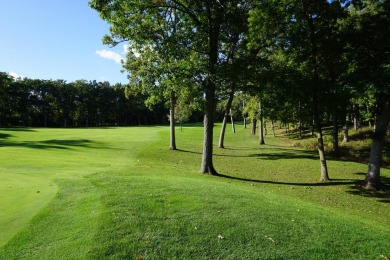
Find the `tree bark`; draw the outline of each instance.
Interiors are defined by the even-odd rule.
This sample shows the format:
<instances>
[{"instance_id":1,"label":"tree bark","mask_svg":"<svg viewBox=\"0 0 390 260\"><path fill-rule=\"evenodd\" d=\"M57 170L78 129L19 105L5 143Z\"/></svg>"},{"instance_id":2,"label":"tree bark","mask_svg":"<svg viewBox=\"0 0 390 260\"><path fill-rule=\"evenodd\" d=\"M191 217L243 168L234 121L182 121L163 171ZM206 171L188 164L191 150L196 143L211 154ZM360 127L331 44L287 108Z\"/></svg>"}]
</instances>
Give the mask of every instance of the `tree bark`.
<instances>
[{"instance_id":1,"label":"tree bark","mask_svg":"<svg viewBox=\"0 0 390 260\"><path fill-rule=\"evenodd\" d=\"M358 108L356 104L353 105L354 115L354 120L353 118L354 126L354 130L357 131L358 127L358 112L359 114Z\"/></svg>"},{"instance_id":2,"label":"tree bark","mask_svg":"<svg viewBox=\"0 0 390 260\"><path fill-rule=\"evenodd\" d=\"M230 115L232 128L232 132L235 133L236 133L234 120L231 108L230 111Z\"/></svg>"},{"instance_id":3,"label":"tree bark","mask_svg":"<svg viewBox=\"0 0 390 260\"><path fill-rule=\"evenodd\" d=\"M218 174L213 165L213 136L214 116L216 100L215 96L216 94L216 66L218 59L220 24L221 14L217 12L218 16L215 18L211 17L210 6L207 6L208 20L209 18L210 24L208 30L209 33L208 38L209 53L208 54L208 65L206 79L206 83L205 94L206 104L204 120L204 140L202 158L201 169L201 173L207 173L212 175L216 175Z\"/></svg>"},{"instance_id":4,"label":"tree bark","mask_svg":"<svg viewBox=\"0 0 390 260\"><path fill-rule=\"evenodd\" d=\"M260 96L259 105L259 143L260 145L264 145L265 144L264 137L264 128L263 123L264 125L263 118L263 113L261 97Z\"/></svg>"},{"instance_id":5,"label":"tree bark","mask_svg":"<svg viewBox=\"0 0 390 260\"><path fill-rule=\"evenodd\" d=\"M232 103L234 96L234 90L232 90L229 94L229 98L226 105L224 112L224 115L221 128L218 147L220 148L224 148L224 139L226 130L227 118L228 118Z\"/></svg>"},{"instance_id":6,"label":"tree bark","mask_svg":"<svg viewBox=\"0 0 390 260\"><path fill-rule=\"evenodd\" d=\"M175 106L175 96L173 91L171 91L170 100L170 150L174 150L178 149L176 147L175 128L175 114L174 110Z\"/></svg>"},{"instance_id":7,"label":"tree bark","mask_svg":"<svg viewBox=\"0 0 390 260\"><path fill-rule=\"evenodd\" d=\"M333 113L333 149L333 154L336 158L340 156L339 140L338 135L339 130L338 121L337 110L335 109Z\"/></svg>"},{"instance_id":8,"label":"tree bark","mask_svg":"<svg viewBox=\"0 0 390 260\"><path fill-rule=\"evenodd\" d=\"M248 128L247 127L247 124L245 114L243 113L243 121L244 129ZM243 100L243 110L244 112L245 106L245 100Z\"/></svg>"},{"instance_id":9,"label":"tree bark","mask_svg":"<svg viewBox=\"0 0 390 260\"><path fill-rule=\"evenodd\" d=\"M257 121L254 117L254 119L252 119L252 123L251 132L252 135L256 135L256 127Z\"/></svg>"},{"instance_id":10,"label":"tree bark","mask_svg":"<svg viewBox=\"0 0 390 260\"><path fill-rule=\"evenodd\" d=\"M277 136L275 134L275 127L274 120L271 120L271 126L273 137Z\"/></svg>"},{"instance_id":11,"label":"tree bark","mask_svg":"<svg viewBox=\"0 0 390 260\"><path fill-rule=\"evenodd\" d=\"M364 187L367 189L377 190L382 188L383 186L380 175L380 169L382 158L382 151L390 118L390 96L388 96L386 102L385 100L381 106L381 111L375 124L375 129L373 137L369 159L368 167L368 171L364 183Z\"/></svg>"},{"instance_id":12,"label":"tree bark","mask_svg":"<svg viewBox=\"0 0 390 260\"><path fill-rule=\"evenodd\" d=\"M207 173L213 175L218 175L213 165L213 131L214 119L215 97L215 93L207 93L206 96L206 109L204 119L204 138L203 153L202 158L201 173Z\"/></svg>"},{"instance_id":13,"label":"tree bark","mask_svg":"<svg viewBox=\"0 0 390 260\"><path fill-rule=\"evenodd\" d=\"M348 129L349 131L347 124L345 124L343 128L343 139L342 143L346 143L349 142L349 138Z\"/></svg>"}]
</instances>

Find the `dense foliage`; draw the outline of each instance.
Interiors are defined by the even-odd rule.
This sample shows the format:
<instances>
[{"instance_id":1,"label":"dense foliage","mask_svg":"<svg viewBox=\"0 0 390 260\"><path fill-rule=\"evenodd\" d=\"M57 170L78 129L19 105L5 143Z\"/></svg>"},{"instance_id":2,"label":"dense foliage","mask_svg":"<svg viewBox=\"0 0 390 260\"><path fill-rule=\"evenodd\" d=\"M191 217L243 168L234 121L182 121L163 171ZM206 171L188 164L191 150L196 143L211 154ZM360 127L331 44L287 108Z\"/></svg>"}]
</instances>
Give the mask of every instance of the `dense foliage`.
<instances>
[{"instance_id":1,"label":"dense foliage","mask_svg":"<svg viewBox=\"0 0 390 260\"><path fill-rule=\"evenodd\" d=\"M101 82L80 80L68 83L62 80L15 79L5 73L1 73L0 86L0 97L1 101L0 114L0 126L24 126L47 127L85 127L108 126L121 126L155 124L159 124L167 122L166 110L161 102L147 107L144 101L147 96L140 94L126 94L126 87L121 84L111 85L107 82Z\"/></svg>"}]
</instances>

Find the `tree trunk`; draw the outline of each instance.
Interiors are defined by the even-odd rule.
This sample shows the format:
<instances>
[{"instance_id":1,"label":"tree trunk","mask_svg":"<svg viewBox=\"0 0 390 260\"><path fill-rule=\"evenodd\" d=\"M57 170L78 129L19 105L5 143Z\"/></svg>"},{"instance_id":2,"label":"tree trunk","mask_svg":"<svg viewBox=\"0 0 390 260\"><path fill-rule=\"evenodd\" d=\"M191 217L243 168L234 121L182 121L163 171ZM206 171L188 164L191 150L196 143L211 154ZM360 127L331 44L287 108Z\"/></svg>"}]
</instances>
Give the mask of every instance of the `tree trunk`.
<instances>
[{"instance_id":1,"label":"tree trunk","mask_svg":"<svg viewBox=\"0 0 390 260\"><path fill-rule=\"evenodd\" d=\"M170 100L170 150L176 150L176 146L175 131L175 115L174 111L175 105L175 96L173 91L171 91Z\"/></svg>"},{"instance_id":2,"label":"tree trunk","mask_svg":"<svg viewBox=\"0 0 390 260\"><path fill-rule=\"evenodd\" d=\"M218 175L213 165L213 137L214 111L215 105L214 103L215 93L210 93L206 95L206 109L204 119L204 141L202 158L201 173L207 173L213 175Z\"/></svg>"},{"instance_id":3,"label":"tree trunk","mask_svg":"<svg viewBox=\"0 0 390 260\"><path fill-rule=\"evenodd\" d=\"M222 122L220 134L218 147L220 148L224 148L224 139L227 121L227 115L225 114L223 118L223 121Z\"/></svg>"},{"instance_id":4,"label":"tree trunk","mask_svg":"<svg viewBox=\"0 0 390 260\"><path fill-rule=\"evenodd\" d=\"M339 141L338 134L339 130L338 121L337 112L335 108L333 115L333 150L333 154L336 158L340 156Z\"/></svg>"},{"instance_id":5,"label":"tree trunk","mask_svg":"<svg viewBox=\"0 0 390 260\"><path fill-rule=\"evenodd\" d=\"M260 145L264 145L265 144L264 137L264 128L263 123L264 125L263 118L263 114L261 98L260 96L259 105L259 118L260 116L259 121L259 143Z\"/></svg>"},{"instance_id":6,"label":"tree trunk","mask_svg":"<svg viewBox=\"0 0 390 260\"><path fill-rule=\"evenodd\" d=\"M343 139L342 143L346 143L350 141L349 140L348 127L346 123L343 128Z\"/></svg>"},{"instance_id":7,"label":"tree trunk","mask_svg":"<svg viewBox=\"0 0 390 260\"><path fill-rule=\"evenodd\" d=\"M381 111L375 124L375 131L373 137L370 154L368 166L368 171L365 180L364 187L367 189L372 189L374 190L381 189L383 186L380 175L380 169L382 158L382 151L390 118L390 96L384 102L381 107Z\"/></svg>"},{"instance_id":8,"label":"tree trunk","mask_svg":"<svg viewBox=\"0 0 390 260\"><path fill-rule=\"evenodd\" d=\"M234 120L233 115L231 109L230 110L230 115L232 128L232 132L235 133L236 133Z\"/></svg>"},{"instance_id":9,"label":"tree trunk","mask_svg":"<svg viewBox=\"0 0 390 260\"><path fill-rule=\"evenodd\" d=\"M317 133L318 145L318 149L320 160L321 169L321 173L320 182L329 182L330 180L328 173L327 164L324 149L323 139L322 130L320 126Z\"/></svg>"},{"instance_id":10,"label":"tree trunk","mask_svg":"<svg viewBox=\"0 0 390 260\"><path fill-rule=\"evenodd\" d=\"M299 109L299 127L298 125L299 129L299 139L302 139L302 117L301 119L302 115L301 107L301 103L300 100L298 105Z\"/></svg>"},{"instance_id":11,"label":"tree trunk","mask_svg":"<svg viewBox=\"0 0 390 260\"><path fill-rule=\"evenodd\" d=\"M256 135L256 127L257 121L254 117L254 119L252 119L252 123L251 132L252 135Z\"/></svg>"},{"instance_id":12,"label":"tree trunk","mask_svg":"<svg viewBox=\"0 0 390 260\"><path fill-rule=\"evenodd\" d=\"M215 95L216 89L216 65L218 61L219 45L219 40L220 24L218 20L222 18L218 16L215 18L215 24L210 25L208 38L209 42L208 65L206 77L206 81L205 98L206 102L205 106L204 127L204 139L202 159L201 168L201 173L207 173L212 175L216 175L218 174L213 165L213 136L214 116L216 101ZM210 21L214 20L209 16Z\"/></svg>"},{"instance_id":13,"label":"tree trunk","mask_svg":"<svg viewBox=\"0 0 390 260\"><path fill-rule=\"evenodd\" d=\"M358 127L358 109L357 105L353 105L354 114L354 118L353 123L354 121L354 130L357 131Z\"/></svg>"},{"instance_id":14,"label":"tree trunk","mask_svg":"<svg viewBox=\"0 0 390 260\"><path fill-rule=\"evenodd\" d=\"M275 134L275 127L274 120L271 120L271 126L273 137L277 136Z\"/></svg>"},{"instance_id":15,"label":"tree trunk","mask_svg":"<svg viewBox=\"0 0 390 260\"><path fill-rule=\"evenodd\" d=\"M243 121L244 129L248 128L247 127L247 124L245 114L243 113L242 117L243 115ZM243 100L243 108L242 106L243 110L244 112L245 106L245 100Z\"/></svg>"},{"instance_id":16,"label":"tree trunk","mask_svg":"<svg viewBox=\"0 0 390 260\"><path fill-rule=\"evenodd\" d=\"M226 129L227 120L234 96L234 90L232 90L229 94L229 98L224 111L224 115L221 128L218 147L220 148L224 148L224 140Z\"/></svg>"}]
</instances>

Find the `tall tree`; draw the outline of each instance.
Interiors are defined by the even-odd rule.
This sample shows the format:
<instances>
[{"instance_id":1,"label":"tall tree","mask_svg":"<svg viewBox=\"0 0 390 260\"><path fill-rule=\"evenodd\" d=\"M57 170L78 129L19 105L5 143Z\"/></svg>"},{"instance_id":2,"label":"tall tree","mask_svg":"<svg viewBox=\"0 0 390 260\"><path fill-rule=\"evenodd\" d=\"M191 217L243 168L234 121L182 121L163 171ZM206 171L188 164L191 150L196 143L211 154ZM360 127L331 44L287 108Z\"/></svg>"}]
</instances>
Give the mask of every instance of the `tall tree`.
<instances>
[{"instance_id":1,"label":"tall tree","mask_svg":"<svg viewBox=\"0 0 390 260\"><path fill-rule=\"evenodd\" d=\"M350 9L350 14L349 19L345 22L344 27L348 34L348 56L351 60L349 69L351 78L357 92L362 94L362 96L366 93L372 93L376 101L376 119L367 172L364 186L368 189L380 189L383 185L380 175L380 169L382 157L382 150L390 118L390 68L389 64L390 56L390 1L382 1L378 0L374 1L359 0L354 2Z\"/></svg>"},{"instance_id":2,"label":"tall tree","mask_svg":"<svg viewBox=\"0 0 390 260\"><path fill-rule=\"evenodd\" d=\"M314 126L317 132L318 142L318 150L320 159L321 171L320 181L329 181L327 166L324 150L322 131L322 114L324 109L322 101L324 96L329 94L328 72L325 60L330 58L334 59L335 55L328 57L330 52L328 50L329 38L331 39L339 19L343 13L342 1L333 1L319 0L313 1L305 0L292 2L290 1L276 1L268 0L255 4L255 8L250 17L250 25L251 47L266 46L265 53L275 53L280 52L288 58L289 62L293 63L299 77L297 77L297 83L308 87L310 95ZM337 53L341 58L341 53Z\"/></svg>"},{"instance_id":3,"label":"tall tree","mask_svg":"<svg viewBox=\"0 0 390 260\"><path fill-rule=\"evenodd\" d=\"M99 12L102 18L111 25L110 31L111 35L105 37L105 43L114 44L120 41L129 41L141 46L156 45L161 47L172 46L169 41L162 33L162 28L169 34L174 35L177 44L197 51L202 62L201 66L202 70L200 76L203 82L203 88L205 100L204 132L203 153L201 167L201 173L217 174L213 164L213 136L214 114L216 102L216 85L217 69L224 28L228 28L236 12L242 12L242 1L236 0L204 1L195 1L189 0L183 1L171 0L159 1L149 0L145 1L105 0L91 0L89 3L91 7ZM176 26L180 22L180 27Z\"/></svg>"}]
</instances>

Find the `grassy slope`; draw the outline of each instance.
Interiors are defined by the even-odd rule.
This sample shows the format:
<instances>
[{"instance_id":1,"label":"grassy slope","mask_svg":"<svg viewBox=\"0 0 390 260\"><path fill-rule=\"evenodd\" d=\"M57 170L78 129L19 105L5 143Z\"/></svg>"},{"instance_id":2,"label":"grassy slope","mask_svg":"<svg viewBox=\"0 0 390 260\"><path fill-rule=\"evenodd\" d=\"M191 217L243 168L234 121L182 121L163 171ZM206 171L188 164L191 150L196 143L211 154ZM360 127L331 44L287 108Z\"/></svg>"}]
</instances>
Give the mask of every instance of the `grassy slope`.
<instances>
[{"instance_id":1,"label":"grassy slope","mask_svg":"<svg viewBox=\"0 0 390 260\"><path fill-rule=\"evenodd\" d=\"M57 192L57 180L71 179L73 181L96 172L104 172L110 170L112 164L117 168L124 168L133 163L139 147L155 136L158 130L144 131L140 128L132 130L130 135L128 129L21 129L1 129L0 142L0 173L1 177L0 188L0 246L16 233L20 227L27 223L35 213L47 205Z\"/></svg>"},{"instance_id":2,"label":"grassy slope","mask_svg":"<svg viewBox=\"0 0 390 260\"><path fill-rule=\"evenodd\" d=\"M13 169L14 173L24 172L25 176L39 175L42 180L55 180L60 189L49 205L42 210L6 245L0 249L0 259L19 258L39 259L60 258L74 259L85 258L171 258L222 259L289 258L328 258L372 259L390 255L388 241L390 241L389 198L386 194L367 196L353 188L356 180L364 178L360 175L366 167L360 164L335 161L329 162L330 176L336 180L330 185L320 185L316 182L319 176L319 166L315 154L295 149L285 144L283 138L266 138L267 145L260 147L256 144L257 139L249 135L249 130L238 129L240 133L227 135L227 149L216 149L215 166L226 178L206 176L197 173L200 166L202 128L189 127L178 133L178 151L167 151L168 128L135 128L78 130L35 130L31 132L15 133L6 139L8 146L0 148L7 151L19 146L8 147L11 143L24 144L35 136L39 137L35 144L47 144L66 147L47 147L43 149L26 145L21 146L23 157L17 162L1 161L0 173L14 174L6 169ZM36 163L37 157L53 158ZM383 170L383 176L390 177L389 170ZM40 167L45 171L33 170Z\"/></svg>"}]
</instances>

